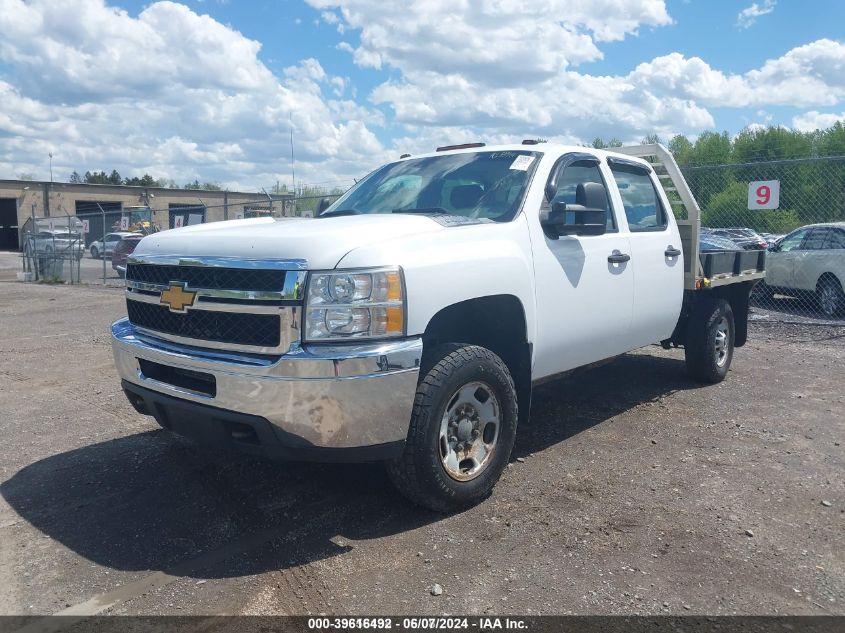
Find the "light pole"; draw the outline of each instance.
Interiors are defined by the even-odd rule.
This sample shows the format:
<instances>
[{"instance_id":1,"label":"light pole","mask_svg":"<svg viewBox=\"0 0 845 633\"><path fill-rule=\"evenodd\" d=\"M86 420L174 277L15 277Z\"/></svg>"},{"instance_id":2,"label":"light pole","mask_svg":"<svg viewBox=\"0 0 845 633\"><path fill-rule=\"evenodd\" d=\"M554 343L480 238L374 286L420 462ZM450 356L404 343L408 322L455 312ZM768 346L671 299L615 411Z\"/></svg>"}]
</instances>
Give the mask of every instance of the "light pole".
<instances>
[{"instance_id":1,"label":"light pole","mask_svg":"<svg viewBox=\"0 0 845 633\"><path fill-rule=\"evenodd\" d=\"M52 185L53 181L53 177L52 162L53 155L51 151L50 153L48 153L49 158L50 178L50 182Z\"/></svg>"}]
</instances>

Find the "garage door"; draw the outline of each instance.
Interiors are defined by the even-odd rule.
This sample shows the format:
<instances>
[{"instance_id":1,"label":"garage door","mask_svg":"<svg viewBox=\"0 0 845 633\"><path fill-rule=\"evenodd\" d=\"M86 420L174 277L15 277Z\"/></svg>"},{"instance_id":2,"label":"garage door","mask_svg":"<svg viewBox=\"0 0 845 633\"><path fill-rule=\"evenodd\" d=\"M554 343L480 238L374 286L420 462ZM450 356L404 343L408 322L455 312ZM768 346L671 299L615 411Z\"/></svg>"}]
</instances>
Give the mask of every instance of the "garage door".
<instances>
[{"instance_id":1,"label":"garage door","mask_svg":"<svg viewBox=\"0 0 845 633\"><path fill-rule=\"evenodd\" d=\"M15 198L2 198L0 201L0 250L17 250L19 247L19 234L17 214L17 202Z\"/></svg>"}]
</instances>

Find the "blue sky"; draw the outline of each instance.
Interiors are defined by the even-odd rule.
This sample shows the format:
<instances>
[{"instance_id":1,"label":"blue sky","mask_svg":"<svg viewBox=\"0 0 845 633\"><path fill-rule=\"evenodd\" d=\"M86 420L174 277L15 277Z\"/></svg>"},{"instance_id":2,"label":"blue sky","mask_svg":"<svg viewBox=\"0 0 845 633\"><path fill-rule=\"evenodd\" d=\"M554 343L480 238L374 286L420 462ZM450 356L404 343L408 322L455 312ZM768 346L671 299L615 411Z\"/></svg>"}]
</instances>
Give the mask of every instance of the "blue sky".
<instances>
[{"instance_id":1,"label":"blue sky","mask_svg":"<svg viewBox=\"0 0 845 633\"><path fill-rule=\"evenodd\" d=\"M845 116L845 3L840 0L547 0L541 3L444 0L379 2L372 0L321 0L148 2L91 0L0 0L0 178L25 173L44 176L44 156L52 151L57 171L116 168L128 176L146 172L178 181L212 180L231 187L255 188L290 179L289 134L293 126L301 182L346 182L404 151L421 152L443 143L477 139L505 141L537 136L576 144L600 135L634 142L647 133L695 135L707 129L735 133L747 125L782 125L813 130Z\"/></svg>"}]
</instances>

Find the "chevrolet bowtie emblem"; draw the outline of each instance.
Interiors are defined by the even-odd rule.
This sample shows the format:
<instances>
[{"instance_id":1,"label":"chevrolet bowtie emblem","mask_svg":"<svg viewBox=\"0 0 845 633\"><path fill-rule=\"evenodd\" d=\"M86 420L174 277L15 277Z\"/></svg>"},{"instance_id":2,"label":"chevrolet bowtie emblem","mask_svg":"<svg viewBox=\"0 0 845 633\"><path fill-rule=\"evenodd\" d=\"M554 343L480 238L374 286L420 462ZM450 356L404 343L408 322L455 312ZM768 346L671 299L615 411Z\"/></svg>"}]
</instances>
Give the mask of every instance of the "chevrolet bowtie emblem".
<instances>
[{"instance_id":1,"label":"chevrolet bowtie emblem","mask_svg":"<svg viewBox=\"0 0 845 633\"><path fill-rule=\"evenodd\" d=\"M171 311L185 313L187 307L192 306L196 296L196 292L187 291L184 284L172 283L167 290L162 291L160 297L160 303L167 305Z\"/></svg>"}]
</instances>

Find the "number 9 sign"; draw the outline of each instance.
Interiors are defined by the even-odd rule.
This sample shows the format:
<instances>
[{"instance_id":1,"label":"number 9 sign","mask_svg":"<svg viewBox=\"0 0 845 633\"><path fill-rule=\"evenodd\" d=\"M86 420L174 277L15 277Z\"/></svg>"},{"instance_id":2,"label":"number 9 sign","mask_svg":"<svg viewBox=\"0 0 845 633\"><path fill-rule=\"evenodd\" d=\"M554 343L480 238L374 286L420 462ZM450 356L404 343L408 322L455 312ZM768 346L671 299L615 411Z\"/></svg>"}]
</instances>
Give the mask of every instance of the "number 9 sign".
<instances>
[{"instance_id":1,"label":"number 9 sign","mask_svg":"<svg viewBox=\"0 0 845 633\"><path fill-rule=\"evenodd\" d=\"M779 197L780 183L776 180L770 181L755 181L749 183L748 194L748 209L777 209L779 206Z\"/></svg>"}]
</instances>

